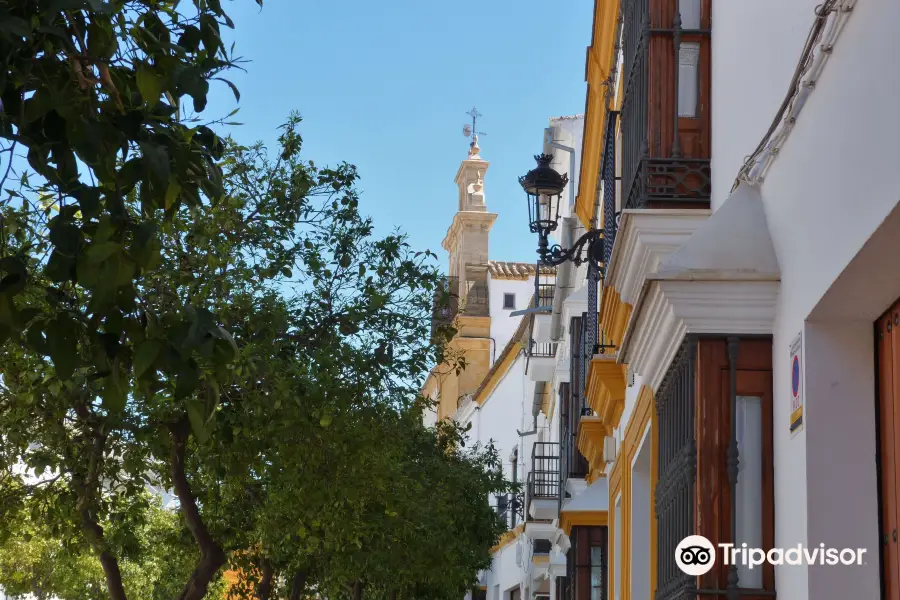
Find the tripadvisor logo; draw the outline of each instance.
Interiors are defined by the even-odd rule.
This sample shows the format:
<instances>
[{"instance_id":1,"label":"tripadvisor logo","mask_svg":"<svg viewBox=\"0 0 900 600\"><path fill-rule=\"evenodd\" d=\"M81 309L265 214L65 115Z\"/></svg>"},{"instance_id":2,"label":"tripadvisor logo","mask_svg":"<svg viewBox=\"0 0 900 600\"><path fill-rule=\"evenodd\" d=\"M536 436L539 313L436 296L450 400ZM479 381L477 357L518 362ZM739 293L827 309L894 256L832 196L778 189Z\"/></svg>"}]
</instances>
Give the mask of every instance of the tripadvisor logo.
<instances>
[{"instance_id":1,"label":"tripadvisor logo","mask_svg":"<svg viewBox=\"0 0 900 600\"><path fill-rule=\"evenodd\" d=\"M713 568L716 558L715 547L706 537L694 535L685 538L676 546L675 557L677 566L686 574L690 576L700 576L705 574Z\"/></svg>"},{"instance_id":2,"label":"tripadvisor logo","mask_svg":"<svg viewBox=\"0 0 900 600\"><path fill-rule=\"evenodd\" d=\"M767 564L778 566L820 565L824 566L847 565L865 565L864 557L867 548L847 549L826 548L824 543L814 548L807 548L801 544L787 549L775 548L768 551L757 548L751 548L744 544L737 548L734 544L720 543L717 548L721 551L722 565L741 565L752 569ZM706 537L694 535L685 538L677 545L675 553L675 563L688 576L700 576L709 572L716 563L716 548Z\"/></svg>"}]
</instances>

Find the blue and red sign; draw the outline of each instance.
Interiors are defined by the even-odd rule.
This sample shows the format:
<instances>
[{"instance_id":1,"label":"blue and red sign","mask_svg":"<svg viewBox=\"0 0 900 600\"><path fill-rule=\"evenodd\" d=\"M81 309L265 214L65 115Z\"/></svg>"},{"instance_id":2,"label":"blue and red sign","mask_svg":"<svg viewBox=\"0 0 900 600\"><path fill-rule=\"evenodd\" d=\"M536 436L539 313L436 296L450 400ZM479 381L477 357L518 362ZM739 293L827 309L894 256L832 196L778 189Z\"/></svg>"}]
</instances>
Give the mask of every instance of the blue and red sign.
<instances>
[{"instance_id":1,"label":"blue and red sign","mask_svg":"<svg viewBox=\"0 0 900 600\"><path fill-rule=\"evenodd\" d=\"M794 355L792 361L792 394L794 398L799 398L800 388L800 365L799 356Z\"/></svg>"},{"instance_id":2,"label":"blue and red sign","mask_svg":"<svg viewBox=\"0 0 900 600\"><path fill-rule=\"evenodd\" d=\"M803 409L801 361L802 343L802 336L798 335L791 345L791 385L792 389L791 406L790 429L792 434L799 431L803 423Z\"/></svg>"}]
</instances>

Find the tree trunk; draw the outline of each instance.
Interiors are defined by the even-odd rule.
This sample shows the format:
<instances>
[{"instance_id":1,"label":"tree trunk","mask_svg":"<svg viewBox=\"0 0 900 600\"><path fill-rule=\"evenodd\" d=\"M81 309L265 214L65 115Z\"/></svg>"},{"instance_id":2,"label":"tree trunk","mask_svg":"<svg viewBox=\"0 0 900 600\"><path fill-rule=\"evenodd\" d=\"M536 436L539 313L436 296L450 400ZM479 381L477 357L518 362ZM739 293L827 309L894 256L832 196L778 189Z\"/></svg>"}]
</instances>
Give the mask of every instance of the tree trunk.
<instances>
[{"instance_id":1,"label":"tree trunk","mask_svg":"<svg viewBox=\"0 0 900 600\"><path fill-rule=\"evenodd\" d=\"M389 593L389 600L397 600L398 594L396 589L392 589Z\"/></svg>"},{"instance_id":2,"label":"tree trunk","mask_svg":"<svg viewBox=\"0 0 900 600\"><path fill-rule=\"evenodd\" d=\"M105 576L108 592L111 600L127 600L117 557L108 549L102 526L98 523L92 510L96 505L95 499L104 455L106 450L107 437L97 425L96 417L91 412L83 398L76 398L72 405L85 430L92 438L87 473L73 473L73 481L76 498L76 507L86 539L100 562Z\"/></svg>"},{"instance_id":3,"label":"tree trunk","mask_svg":"<svg viewBox=\"0 0 900 600\"><path fill-rule=\"evenodd\" d=\"M293 577L289 600L300 600L301 595L306 585L307 575L306 571L297 570Z\"/></svg>"},{"instance_id":4,"label":"tree trunk","mask_svg":"<svg viewBox=\"0 0 900 600\"><path fill-rule=\"evenodd\" d=\"M128 600L124 587L121 573L116 556L106 548L103 529L92 517L89 510L86 506L80 506L79 511L83 527L90 544L97 555L103 569L109 595L111 600Z\"/></svg>"},{"instance_id":5,"label":"tree trunk","mask_svg":"<svg viewBox=\"0 0 900 600\"><path fill-rule=\"evenodd\" d=\"M352 593L352 600L362 600L363 596L363 583L358 580L353 584Z\"/></svg>"},{"instance_id":6,"label":"tree trunk","mask_svg":"<svg viewBox=\"0 0 900 600\"><path fill-rule=\"evenodd\" d=\"M272 587L272 581L274 574L274 569L269 561L263 558L262 563L262 573L261 578L257 587L257 596L258 600L269 600Z\"/></svg>"},{"instance_id":7,"label":"tree trunk","mask_svg":"<svg viewBox=\"0 0 900 600\"><path fill-rule=\"evenodd\" d=\"M209 584L226 561L226 556L223 550L213 539L201 517L195 498L190 488L185 469L185 457L189 428L188 420L184 417L177 425L172 427L172 442L171 469L174 488L188 527L199 547L201 555L178 600L204 600Z\"/></svg>"}]
</instances>

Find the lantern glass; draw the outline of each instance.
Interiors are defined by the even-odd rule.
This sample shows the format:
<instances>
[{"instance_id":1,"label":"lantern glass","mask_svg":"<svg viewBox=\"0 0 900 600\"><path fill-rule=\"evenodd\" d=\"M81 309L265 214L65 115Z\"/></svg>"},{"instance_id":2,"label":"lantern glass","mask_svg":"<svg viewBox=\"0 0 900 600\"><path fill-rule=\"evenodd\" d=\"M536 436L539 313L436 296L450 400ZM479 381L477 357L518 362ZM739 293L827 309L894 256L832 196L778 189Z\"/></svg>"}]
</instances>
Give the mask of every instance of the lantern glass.
<instances>
[{"instance_id":1,"label":"lantern glass","mask_svg":"<svg viewBox=\"0 0 900 600\"><path fill-rule=\"evenodd\" d=\"M528 221L531 231L545 239L558 226L561 195L569 180L568 175L561 175L549 165L553 160L553 154L540 154L534 157L538 166L519 178L519 182L528 197Z\"/></svg>"},{"instance_id":2,"label":"lantern glass","mask_svg":"<svg viewBox=\"0 0 900 600\"><path fill-rule=\"evenodd\" d=\"M568 181L567 175L561 175L550 166L553 155L540 154L534 157L539 165L518 179L528 198L529 220L530 230L544 238L557 228L558 224L561 202L561 195Z\"/></svg>"}]
</instances>

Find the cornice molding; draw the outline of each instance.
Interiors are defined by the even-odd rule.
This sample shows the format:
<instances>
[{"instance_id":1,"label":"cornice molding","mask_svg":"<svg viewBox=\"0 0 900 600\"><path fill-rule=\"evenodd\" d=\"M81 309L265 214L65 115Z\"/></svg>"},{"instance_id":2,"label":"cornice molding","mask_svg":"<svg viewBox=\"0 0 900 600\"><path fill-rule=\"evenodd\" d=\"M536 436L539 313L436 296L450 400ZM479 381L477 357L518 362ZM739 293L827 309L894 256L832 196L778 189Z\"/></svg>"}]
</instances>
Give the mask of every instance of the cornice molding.
<instances>
[{"instance_id":1,"label":"cornice molding","mask_svg":"<svg viewBox=\"0 0 900 600\"><path fill-rule=\"evenodd\" d=\"M476 211L458 211L454 216L453 220L442 242L442 246L446 251L451 252L458 244L458 240L466 226L480 227L484 232L489 232L498 215L497 213L493 213Z\"/></svg>"},{"instance_id":2,"label":"cornice molding","mask_svg":"<svg viewBox=\"0 0 900 600\"><path fill-rule=\"evenodd\" d=\"M655 392L684 338L687 334L717 334L758 335L773 334L777 299L780 285L778 281L750 280L711 280L707 281L669 280L650 277L646 282L636 305L631 325L626 332L618 360L630 365L633 370L641 375L648 386Z\"/></svg>"},{"instance_id":3,"label":"cornice molding","mask_svg":"<svg viewBox=\"0 0 900 600\"><path fill-rule=\"evenodd\" d=\"M711 214L710 210L692 209L628 209L622 213L606 278L619 294L621 301L631 305L635 305L646 278L656 272L661 262L684 244L694 232Z\"/></svg>"},{"instance_id":4,"label":"cornice molding","mask_svg":"<svg viewBox=\"0 0 900 600\"><path fill-rule=\"evenodd\" d=\"M474 171L482 171L482 177L486 174L490 164L490 162L482 159L469 158L462 161L454 179L455 183L460 184L464 179L466 173Z\"/></svg>"}]
</instances>

